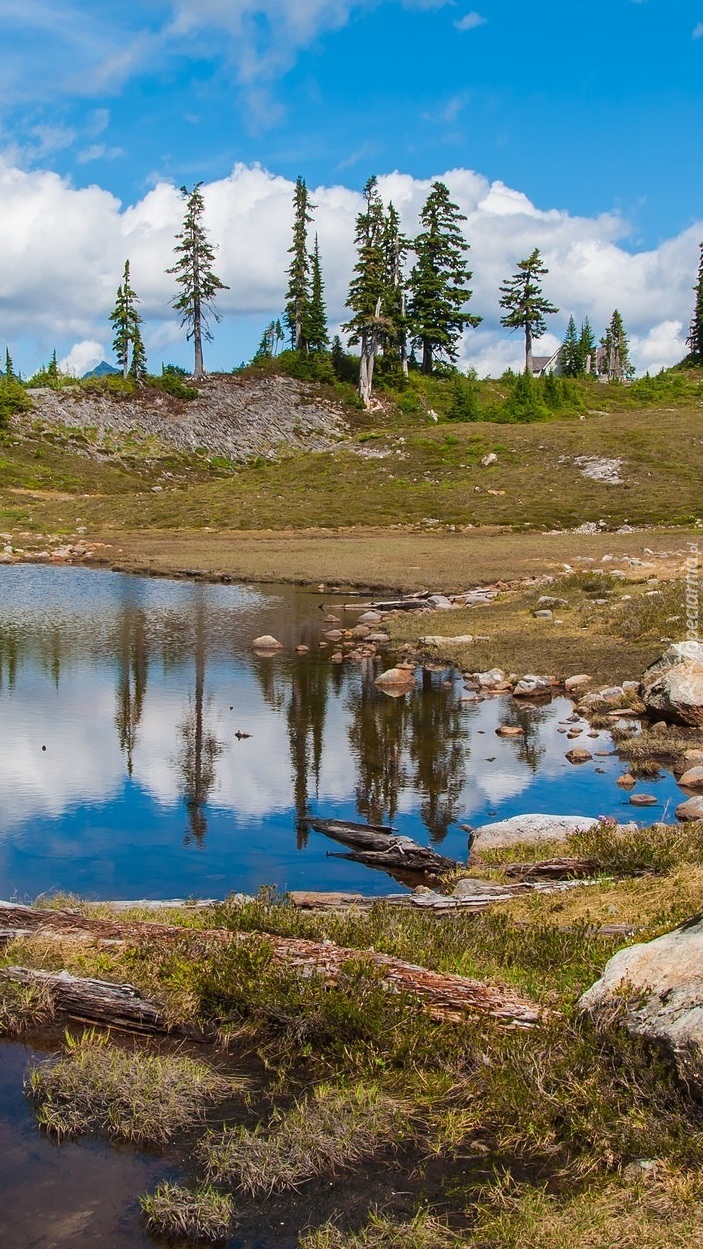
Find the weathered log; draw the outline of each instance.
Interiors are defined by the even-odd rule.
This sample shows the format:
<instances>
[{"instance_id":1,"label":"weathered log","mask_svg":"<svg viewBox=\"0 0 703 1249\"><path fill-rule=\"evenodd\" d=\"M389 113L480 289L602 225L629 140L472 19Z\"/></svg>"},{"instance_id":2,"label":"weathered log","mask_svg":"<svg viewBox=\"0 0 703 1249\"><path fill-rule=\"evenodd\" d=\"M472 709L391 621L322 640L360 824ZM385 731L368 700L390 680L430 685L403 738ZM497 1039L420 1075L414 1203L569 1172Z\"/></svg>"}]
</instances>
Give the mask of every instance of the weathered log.
<instances>
[{"instance_id":1,"label":"weathered log","mask_svg":"<svg viewBox=\"0 0 703 1249\"><path fill-rule=\"evenodd\" d=\"M20 967L9 967L0 971L0 978L23 984L45 986L50 989L55 1008L69 1017L80 1022L95 1023L125 1031L147 1034L163 1034L171 1030L162 1011L153 1003L142 997L134 987L128 984L118 984L87 978L78 978L65 971L54 973Z\"/></svg>"},{"instance_id":2,"label":"weathered log","mask_svg":"<svg viewBox=\"0 0 703 1249\"><path fill-rule=\"evenodd\" d=\"M591 877L600 869L597 861L572 858L560 858L531 863L507 865L504 870L507 877L526 881L535 880L566 880L581 879Z\"/></svg>"},{"instance_id":3,"label":"weathered log","mask_svg":"<svg viewBox=\"0 0 703 1249\"><path fill-rule=\"evenodd\" d=\"M340 857L393 872L399 871L412 874L436 876L457 869L458 863L404 836L377 832L367 826L346 824L342 821L307 821L315 831L321 832L332 839L352 848L353 854Z\"/></svg>"},{"instance_id":4,"label":"weathered log","mask_svg":"<svg viewBox=\"0 0 703 1249\"><path fill-rule=\"evenodd\" d=\"M362 839L358 844L369 844L368 840L365 840L366 835L373 834L378 836L379 844L384 844L387 836L397 834L398 830L393 825L383 824L363 823L340 819L322 819L314 817L307 817L303 822L316 831L332 836L338 835L339 839L349 841L357 835Z\"/></svg>"},{"instance_id":5,"label":"weathered log","mask_svg":"<svg viewBox=\"0 0 703 1249\"><path fill-rule=\"evenodd\" d=\"M458 976L435 972L371 950L345 948L332 943L280 937L263 933L239 933L226 929L191 929L146 922L122 923L112 920L88 918L76 912L39 910L0 902L0 918L8 927L68 935L83 932L103 940L144 940L153 944L172 941L189 944L195 957L199 948L212 948L213 943L245 945L263 939L270 947L274 961L308 976L312 972L333 983L341 976L349 962L363 960L380 972L382 983L392 989L406 992L417 997L434 1018L459 1021L469 1013L480 1012L515 1025L530 1026L539 1021L540 1009L535 1003L510 991Z\"/></svg>"}]
</instances>

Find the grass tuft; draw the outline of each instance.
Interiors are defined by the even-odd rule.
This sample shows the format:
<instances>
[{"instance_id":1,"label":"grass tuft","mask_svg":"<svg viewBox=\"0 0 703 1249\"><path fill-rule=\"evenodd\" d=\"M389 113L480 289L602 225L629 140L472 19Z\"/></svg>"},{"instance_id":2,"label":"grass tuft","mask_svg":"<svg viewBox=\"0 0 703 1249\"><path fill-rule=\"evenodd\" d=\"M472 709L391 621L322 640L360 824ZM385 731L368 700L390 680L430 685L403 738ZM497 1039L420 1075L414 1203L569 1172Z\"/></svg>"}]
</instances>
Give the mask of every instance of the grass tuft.
<instances>
[{"instance_id":1,"label":"grass tuft","mask_svg":"<svg viewBox=\"0 0 703 1249\"><path fill-rule=\"evenodd\" d=\"M46 984L26 985L7 980L0 980L0 1037L18 1037L43 1027L51 1021L54 1015L54 1002L50 987Z\"/></svg>"},{"instance_id":2,"label":"grass tuft","mask_svg":"<svg viewBox=\"0 0 703 1249\"><path fill-rule=\"evenodd\" d=\"M233 1198L208 1186L193 1191L164 1180L153 1192L142 1197L140 1202L148 1230L155 1235L173 1238L186 1238L190 1241L207 1241L214 1242L226 1240L230 1232L234 1215Z\"/></svg>"},{"instance_id":3,"label":"grass tuft","mask_svg":"<svg viewBox=\"0 0 703 1249\"><path fill-rule=\"evenodd\" d=\"M241 1126L207 1134L202 1149L209 1180L218 1183L235 1181L238 1187L250 1196L263 1196L286 1189L296 1189L314 1176L338 1172L374 1155L381 1147L397 1142L407 1130L407 1112L399 1102L375 1088L359 1084L346 1090L326 1085L319 1086L311 1097L298 1103L289 1111L276 1117L266 1130L260 1125L251 1131Z\"/></svg>"},{"instance_id":4,"label":"grass tuft","mask_svg":"<svg viewBox=\"0 0 703 1249\"><path fill-rule=\"evenodd\" d=\"M457 1249L468 1244L466 1237L451 1230L445 1223L426 1211L420 1211L410 1221L400 1222L378 1212L372 1214L366 1227L357 1232L343 1232L335 1222L331 1222L300 1238L300 1249Z\"/></svg>"},{"instance_id":5,"label":"grass tuft","mask_svg":"<svg viewBox=\"0 0 703 1249\"><path fill-rule=\"evenodd\" d=\"M57 1058L31 1064L25 1082L28 1095L34 1100L39 1125L58 1139L96 1132L118 1139L138 1143L165 1144L177 1133L201 1122L209 1105L222 1101L233 1093L233 1082L222 1077L207 1066L184 1055L168 1055L119 1049L110 1040L109 1035L89 1031L77 1039L67 1034L65 1053Z\"/></svg>"}]
</instances>

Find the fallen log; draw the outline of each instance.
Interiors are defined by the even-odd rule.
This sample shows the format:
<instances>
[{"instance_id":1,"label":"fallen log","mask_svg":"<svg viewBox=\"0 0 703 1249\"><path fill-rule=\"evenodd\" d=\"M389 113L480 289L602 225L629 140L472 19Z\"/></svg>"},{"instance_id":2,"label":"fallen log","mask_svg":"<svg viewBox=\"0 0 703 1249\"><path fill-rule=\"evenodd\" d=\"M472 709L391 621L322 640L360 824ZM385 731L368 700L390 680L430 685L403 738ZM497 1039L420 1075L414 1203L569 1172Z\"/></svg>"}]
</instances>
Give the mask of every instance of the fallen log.
<instances>
[{"instance_id":1,"label":"fallen log","mask_svg":"<svg viewBox=\"0 0 703 1249\"><path fill-rule=\"evenodd\" d=\"M363 823L340 819L322 819L314 817L307 817L303 822L316 831L332 836L339 835L339 839L343 840L345 833L347 841L358 835L361 839L361 844L369 844L364 839L365 834L386 835L397 834L398 829L391 825L379 823Z\"/></svg>"},{"instance_id":2,"label":"fallen log","mask_svg":"<svg viewBox=\"0 0 703 1249\"><path fill-rule=\"evenodd\" d=\"M436 879L439 875L456 869L459 865L456 861L441 855L428 847L424 847L407 836L376 832L368 826L347 824L342 822L313 820L308 822L311 828L352 849L353 853L339 857L389 871L392 875L399 871L405 874L431 876Z\"/></svg>"},{"instance_id":3,"label":"fallen log","mask_svg":"<svg viewBox=\"0 0 703 1249\"><path fill-rule=\"evenodd\" d=\"M55 1009L79 1022L102 1025L116 1029L148 1035L163 1034L172 1030L163 1013L154 1003L142 997L134 987L128 984L118 984L87 978L78 978L65 971L54 973L20 967L7 967L0 972L0 979L28 985L45 986L50 990Z\"/></svg>"},{"instance_id":4,"label":"fallen log","mask_svg":"<svg viewBox=\"0 0 703 1249\"><path fill-rule=\"evenodd\" d=\"M195 956L200 949L212 949L213 945L230 943L245 946L249 943L263 940L269 945L274 961L307 976L314 972L332 984L339 979L349 962L363 960L378 971L385 986L417 997L432 1016L438 1019L459 1021L472 1012L480 1012L515 1026L532 1026L540 1020L540 1009L534 1002L516 995L512 991L455 975L438 973L373 950L345 948L330 942L318 942L297 938L284 938L264 933L239 933L226 929L191 929L146 922L122 923L113 920L93 919L72 911L47 911L0 903L0 918L6 926L45 934L70 935L78 932L91 934L96 940L164 942L176 941L190 945Z\"/></svg>"},{"instance_id":5,"label":"fallen log","mask_svg":"<svg viewBox=\"0 0 703 1249\"><path fill-rule=\"evenodd\" d=\"M507 877L526 881L537 880L572 880L593 877L599 869L599 865L596 861L571 858L561 858L530 863L507 865L504 870Z\"/></svg>"}]
</instances>

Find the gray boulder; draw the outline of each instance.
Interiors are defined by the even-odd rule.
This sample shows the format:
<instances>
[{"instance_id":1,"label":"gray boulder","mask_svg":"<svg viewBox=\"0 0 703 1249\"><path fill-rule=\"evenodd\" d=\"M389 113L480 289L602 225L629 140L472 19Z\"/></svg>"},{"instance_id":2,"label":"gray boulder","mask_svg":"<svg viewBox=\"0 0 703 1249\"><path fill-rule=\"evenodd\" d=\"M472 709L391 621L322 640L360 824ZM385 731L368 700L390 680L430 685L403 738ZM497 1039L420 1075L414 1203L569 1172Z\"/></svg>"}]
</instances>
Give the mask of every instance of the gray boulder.
<instances>
[{"instance_id":1,"label":"gray boulder","mask_svg":"<svg viewBox=\"0 0 703 1249\"><path fill-rule=\"evenodd\" d=\"M559 816L540 814L526 814L488 824L474 831L472 846L479 851L509 846L521 842L539 842L565 839L570 833L588 831L598 824L598 819L579 816Z\"/></svg>"},{"instance_id":2,"label":"gray boulder","mask_svg":"<svg viewBox=\"0 0 703 1249\"><path fill-rule=\"evenodd\" d=\"M698 915L673 931L647 943L642 943L620 951L608 962L602 976L580 999L580 1008L594 1016L608 1017L618 1007L625 1008L624 1022L629 1031L664 1044L677 1056L703 1044L703 916Z\"/></svg>"},{"instance_id":3,"label":"gray boulder","mask_svg":"<svg viewBox=\"0 0 703 1249\"><path fill-rule=\"evenodd\" d=\"M515 686L513 692L513 696L519 698L528 698L543 697L552 694L552 685L549 679L540 675L527 674Z\"/></svg>"},{"instance_id":4,"label":"gray boulder","mask_svg":"<svg viewBox=\"0 0 703 1249\"><path fill-rule=\"evenodd\" d=\"M672 644L667 650L643 675L643 698L647 709L668 722L691 727L703 727L703 643L692 641Z\"/></svg>"}]
</instances>

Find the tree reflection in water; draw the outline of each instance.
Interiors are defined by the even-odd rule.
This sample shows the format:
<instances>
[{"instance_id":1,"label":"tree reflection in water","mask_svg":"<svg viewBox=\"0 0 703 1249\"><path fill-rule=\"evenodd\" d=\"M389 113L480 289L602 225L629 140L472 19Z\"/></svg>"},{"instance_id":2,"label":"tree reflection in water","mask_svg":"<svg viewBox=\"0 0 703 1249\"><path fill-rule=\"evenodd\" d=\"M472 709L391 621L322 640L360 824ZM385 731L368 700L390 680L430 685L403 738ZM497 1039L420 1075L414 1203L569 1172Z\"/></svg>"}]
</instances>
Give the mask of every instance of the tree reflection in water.
<instances>
[{"instance_id":1,"label":"tree reflection in water","mask_svg":"<svg viewBox=\"0 0 703 1249\"><path fill-rule=\"evenodd\" d=\"M193 694L189 698L189 712L179 728L183 743L178 761L188 819L189 829L184 838L186 846L193 840L202 847L207 830L206 806L215 782L217 760L224 750L224 745L205 723L206 702L205 697L206 646L205 623L205 609L201 587L196 585L194 617L195 624L194 651L195 685Z\"/></svg>"}]
</instances>

